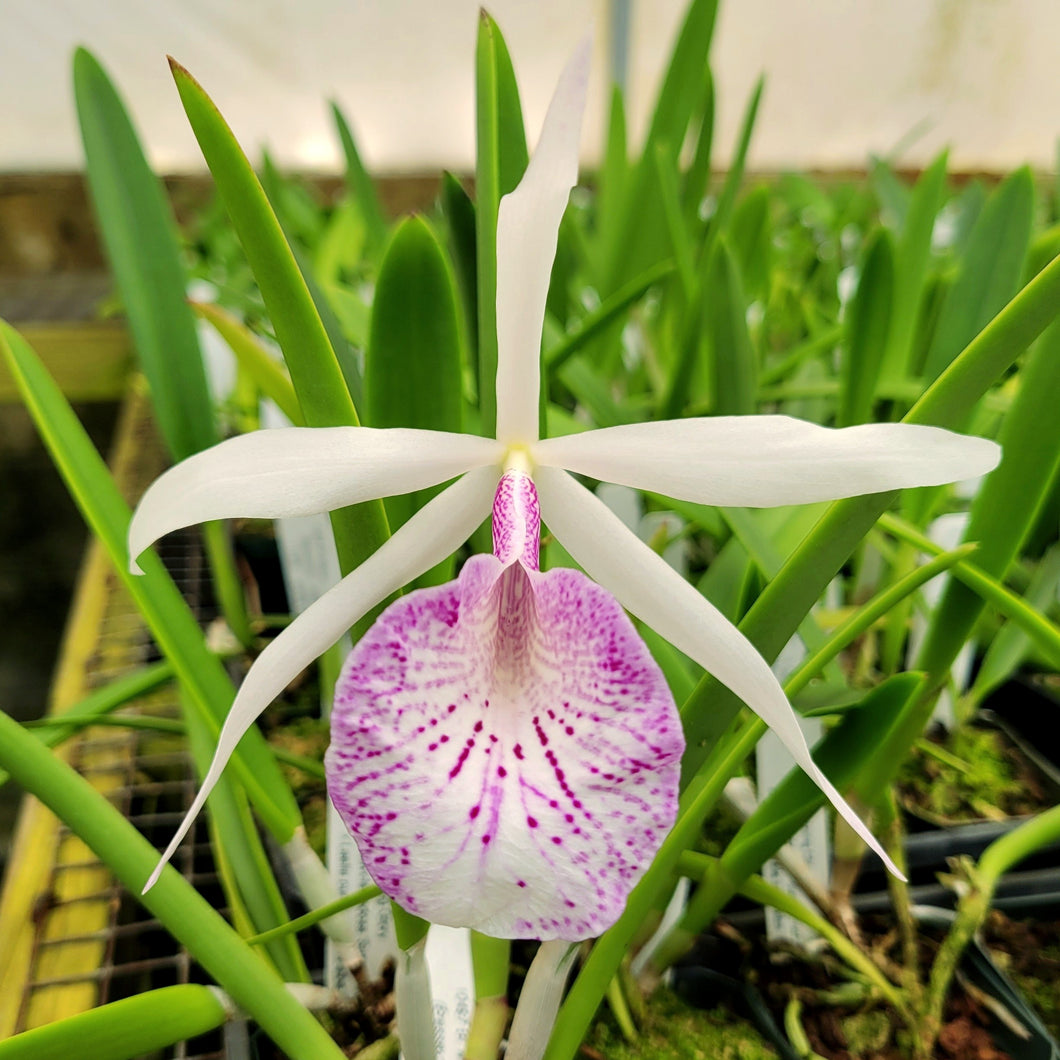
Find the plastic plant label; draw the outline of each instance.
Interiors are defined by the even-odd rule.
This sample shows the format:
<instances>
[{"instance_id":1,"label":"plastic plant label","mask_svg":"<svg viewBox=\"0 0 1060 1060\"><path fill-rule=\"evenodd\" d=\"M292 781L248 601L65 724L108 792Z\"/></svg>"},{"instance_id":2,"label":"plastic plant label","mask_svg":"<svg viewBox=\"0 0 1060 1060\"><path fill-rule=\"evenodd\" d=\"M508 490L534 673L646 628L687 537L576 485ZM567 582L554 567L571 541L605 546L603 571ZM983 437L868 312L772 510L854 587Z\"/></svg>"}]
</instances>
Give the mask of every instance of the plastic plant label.
<instances>
[{"instance_id":1,"label":"plastic plant label","mask_svg":"<svg viewBox=\"0 0 1060 1060\"><path fill-rule=\"evenodd\" d=\"M824 889L829 885L831 855L826 811L821 809L791 839L776 858L771 859L763 866L762 875L768 882L808 905L814 904L780 862L798 863L799 871L806 873ZM756 745L756 764L759 800L763 798L779 784L792 768L791 756L770 729ZM768 906L765 911L767 936L770 941L785 941L803 947L812 945L817 938L816 933L795 919ZM794 637L782 651L773 668L781 680L797 666L806 652L799 637ZM811 747L823 736L823 724L817 719L800 717L799 721L807 741Z\"/></svg>"}]
</instances>

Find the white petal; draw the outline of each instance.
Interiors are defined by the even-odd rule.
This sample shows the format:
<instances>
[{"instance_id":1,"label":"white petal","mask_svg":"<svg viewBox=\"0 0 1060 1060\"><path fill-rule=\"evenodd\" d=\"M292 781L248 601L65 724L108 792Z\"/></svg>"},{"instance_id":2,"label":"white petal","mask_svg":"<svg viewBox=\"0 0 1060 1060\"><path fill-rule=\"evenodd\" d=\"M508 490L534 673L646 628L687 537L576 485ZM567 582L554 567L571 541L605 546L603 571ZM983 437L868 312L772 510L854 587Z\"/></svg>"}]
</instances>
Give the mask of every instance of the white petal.
<instances>
[{"instance_id":1,"label":"white petal","mask_svg":"<svg viewBox=\"0 0 1060 1060\"><path fill-rule=\"evenodd\" d=\"M560 224L571 189L577 181L579 145L591 53L591 37L585 37L564 70L548 110L539 141L520 185L500 202L497 227L497 437L506 444L529 444L538 437L540 348L546 300Z\"/></svg>"},{"instance_id":2,"label":"white petal","mask_svg":"<svg viewBox=\"0 0 1060 1060\"><path fill-rule=\"evenodd\" d=\"M129 532L130 569L139 574L135 560L151 543L172 530L197 523L224 518L278 518L333 510L353 503L411 492L452 478L474 467L500 462L502 450L495 441L469 435L400 428L331 427L262 430L230 439L187 459L163 474L149 487L134 514Z\"/></svg>"},{"instance_id":3,"label":"white petal","mask_svg":"<svg viewBox=\"0 0 1060 1060\"><path fill-rule=\"evenodd\" d=\"M149 890L191 826L243 734L288 683L341 636L360 617L393 592L454 552L470 535L488 514L499 473L491 467L473 470L428 503L366 561L302 613L262 652L242 682L219 737L217 749L201 788L185 818L144 888Z\"/></svg>"},{"instance_id":4,"label":"white petal","mask_svg":"<svg viewBox=\"0 0 1060 1060\"><path fill-rule=\"evenodd\" d=\"M663 559L636 538L604 504L561 470L541 467L535 476L544 521L585 572L610 591L626 608L726 685L771 727L799 765L821 789L841 815L897 876L901 875L877 841L813 761L794 712L771 669L752 644L691 585L670 568Z\"/></svg>"},{"instance_id":5,"label":"white petal","mask_svg":"<svg viewBox=\"0 0 1060 1060\"><path fill-rule=\"evenodd\" d=\"M763 507L821 501L916 486L937 485L974 477L994 469L1000 458L1000 449L994 442L933 427L901 424L869 424L840 429L826 428L786 416L766 415L685 419L620 426L539 441L532 450L536 462L604 480L711 505Z\"/></svg>"}]
</instances>

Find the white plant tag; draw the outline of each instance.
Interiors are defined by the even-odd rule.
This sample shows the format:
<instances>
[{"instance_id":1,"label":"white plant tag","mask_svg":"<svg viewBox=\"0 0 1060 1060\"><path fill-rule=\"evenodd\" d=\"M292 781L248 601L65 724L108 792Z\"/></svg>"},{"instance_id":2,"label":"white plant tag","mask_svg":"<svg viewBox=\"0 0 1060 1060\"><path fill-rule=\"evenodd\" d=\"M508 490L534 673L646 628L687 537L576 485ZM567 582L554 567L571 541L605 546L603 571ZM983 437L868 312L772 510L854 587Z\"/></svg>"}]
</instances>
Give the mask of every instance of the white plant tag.
<instances>
[{"instance_id":1,"label":"white plant tag","mask_svg":"<svg viewBox=\"0 0 1060 1060\"><path fill-rule=\"evenodd\" d=\"M785 856L791 855L801 863L800 867L826 889L829 885L831 856L826 812L823 808L815 814L806 825L795 834L784 849ZM759 802L775 788L791 770L794 763L778 737L770 729L758 743L756 749L756 766ZM795 919L767 906L765 910L767 938L771 941L785 941L807 947L817 938L816 933ZM813 906L802 889L776 859L771 859L763 866L762 875L770 883L801 901ZM781 680L797 666L805 655L805 648L797 635L787 644L774 664L773 670ZM799 724L811 748L824 733L820 719L798 717Z\"/></svg>"},{"instance_id":2,"label":"white plant tag","mask_svg":"<svg viewBox=\"0 0 1060 1060\"><path fill-rule=\"evenodd\" d=\"M378 978L387 962L396 960L397 951L389 900L383 895L358 906L352 911L355 922L354 943L364 963L364 971L369 980ZM356 845L329 799L327 823L327 843L328 867L338 895L344 896L374 884L365 868ZM327 938L325 960L325 984L344 993L356 994L356 990L344 962L342 950Z\"/></svg>"},{"instance_id":3,"label":"white plant tag","mask_svg":"<svg viewBox=\"0 0 1060 1060\"><path fill-rule=\"evenodd\" d=\"M426 958L430 975L434 1017L436 1053L438 1060L459 1060L464 1056L475 1000L473 971L470 946L470 935L467 929L435 925L430 928L427 941Z\"/></svg>"}]
</instances>

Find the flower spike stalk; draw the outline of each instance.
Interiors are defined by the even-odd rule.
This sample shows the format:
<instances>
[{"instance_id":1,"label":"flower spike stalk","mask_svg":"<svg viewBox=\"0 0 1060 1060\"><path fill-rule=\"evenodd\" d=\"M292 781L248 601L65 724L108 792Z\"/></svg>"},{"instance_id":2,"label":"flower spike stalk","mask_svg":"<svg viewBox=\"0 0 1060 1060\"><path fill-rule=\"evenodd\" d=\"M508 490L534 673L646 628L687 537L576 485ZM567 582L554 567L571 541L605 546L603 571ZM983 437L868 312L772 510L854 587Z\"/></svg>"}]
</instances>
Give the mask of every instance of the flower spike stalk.
<instances>
[{"instance_id":1,"label":"flower spike stalk","mask_svg":"<svg viewBox=\"0 0 1060 1060\"><path fill-rule=\"evenodd\" d=\"M591 53L586 39L562 75L524 180L501 202L497 233L497 437L492 439L427 431L349 427L261 431L227 441L176 466L149 488L130 527L131 562L152 540L179 527L216 518L305 514L435 485L460 475L357 569L305 611L261 653L235 699L202 791L162 859L171 857L242 734L288 682L373 606L460 547L492 509L495 553L471 558L453 583L409 594L392 605L351 653L338 686L328 770L330 792L381 889L418 916L499 936L575 940L596 935L615 920L673 821L681 737L672 699L656 666L623 611L628 610L729 686L771 727L852 827L897 871L875 839L813 762L793 711L768 665L741 633L572 477L571 472L706 504L762 506L818 501L972 478L992 470L1000 456L995 443L926 426L872 424L834 430L782 416L723 416L631 425L538 440L539 349L549 277L562 213L577 175L578 142ZM542 519L586 572L537 570L538 532Z\"/></svg>"}]
</instances>

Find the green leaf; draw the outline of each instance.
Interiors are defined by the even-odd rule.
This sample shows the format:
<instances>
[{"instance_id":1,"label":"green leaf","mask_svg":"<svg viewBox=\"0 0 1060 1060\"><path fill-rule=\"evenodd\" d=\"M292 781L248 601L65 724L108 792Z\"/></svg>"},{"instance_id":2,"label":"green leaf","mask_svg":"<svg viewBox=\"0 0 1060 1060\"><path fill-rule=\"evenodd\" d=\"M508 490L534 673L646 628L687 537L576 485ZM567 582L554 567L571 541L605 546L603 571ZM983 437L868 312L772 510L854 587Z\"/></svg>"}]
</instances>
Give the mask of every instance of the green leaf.
<instances>
[{"instance_id":1,"label":"green leaf","mask_svg":"<svg viewBox=\"0 0 1060 1060\"><path fill-rule=\"evenodd\" d=\"M965 698L967 704L976 709L990 693L1011 677L1026 658L1032 646L1030 635L1016 623L1009 621L994 635L971 688ZM1060 580L1060 544L1055 544L1043 555L1023 599L1032 607L1044 612L1057 597Z\"/></svg>"},{"instance_id":2,"label":"green leaf","mask_svg":"<svg viewBox=\"0 0 1060 1060\"><path fill-rule=\"evenodd\" d=\"M633 277L671 254L670 241L666 236L666 215L658 193L657 158L675 172L691 119L704 98L704 87L710 77L708 57L717 11L717 0L694 0L688 9L658 95L640 158L632 172L620 181L612 180L612 188L622 183L621 204L615 211L619 221L609 228L612 240L604 245L601 278L601 294L607 297Z\"/></svg>"},{"instance_id":3,"label":"green leaf","mask_svg":"<svg viewBox=\"0 0 1060 1060\"><path fill-rule=\"evenodd\" d=\"M1034 186L1030 170L1023 168L1010 175L991 195L970 234L957 279L947 295L927 357L924 371L929 379L935 379L1017 291L1028 247L1034 207Z\"/></svg>"},{"instance_id":4,"label":"green leaf","mask_svg":"<svg viewBox=\"0 0 1060 1060\"><path fill-rule=\"evenodd\" d=\"M630 175L627 148L626 119L623 94L620 86L616 84L612 86L608 116L607 136L602 166L597 178L596 214L598 230L593 265L598 279L609 274L611 263L608 258L608 250L616 245L622 225L624 204Z\"/></svg>"},{"instance_id":5,"label":"green leaf","mask_svg":"<svg viewBox=\"0 0 1060 1060\"><path fill-rule=\"evenodd\" d=\"M268 311L308 426L358 425L357 415L333 348L312 295L265 194L241 148L210 98L183 67L171 60L171 66L180 97L224 204L242 243ZM381 502L370 502L331 513L341 568L347 573L378 548L389 534ZM357 624L356 630L364 630L374 617L371 613Z\"/></svg>"},{"instance_id":6,"label":"green leaf","mask_svg":"<svg viewBox=\"0 0 1060 1060\"><path fill-rule=\"evenodd\" d=\"M924 294L926 274L930 260L932 235L944 195L948 157L944 150L923 173L909 196L901 225L901 232L895 253L894 303L890 334L881 375L887 379L903 378L910 372L913 336Z\"/></svg>"},{"instance_id":7,"label":"green leaf","mask_svg":"<svg viewBox=\"0 0 1060 1060\"><path fill-rule=\"evenodd\" d=\"M767 660L774 659L827 585L896 495L892 493L851 498L832 504L814 529L790 557L776 578L771 581L740 624L740 628ZM1060 312L1060 260L1054 261L1032 280L939 376L905 417L905 421L954 428L961 423L995 379L1002 374ZM696 774L710 751L703 741L706 728L724 727L740 710L740 700L708 675L682 710L688 746L682 763L685 782Z\"/></svg>"},{"instance_id":8,"label":"green leaf","mask_svg":"<svg viewBox=\"0 0 1060 1060\"><path fill-rule=\"evenodd\" d=\"M700 221L700 210L709 188L710 181L716 106L714 82L709 64L704 71L699 123L695 138L692 160L685 178L682 194L685 218L690 229L697 227Z\"/></svg>"},{"instance_id":9,"label":"green leaf","mask_svg":"<svg viewBox=\"0 0 1060 1060\"><path fill-rule=\"evenodd\" d=\"M710 348L712 384L712 410L715 415L751 414L755 411L757 396L757 368L755 355L747 329L746 304L737 265L725 239L719 239L715 245L703 290L705 319Z\"/></svg>"},{"instance_id":10,"label":"green leaf","mask_svg":"<svg viewBox=\"0 0 1060 1060\"><path fill-rule=\"evenodd\" d=\"M899 232L905 228L910 207L911 193L898 177L887 158L872 157L869 174L870 183L879 204L879 210L882 222Z\"/></svg>"},{"instance_id":11,"label":"green leaf","mask_svg":"<svg viewBox=\"0 0 1060 1060\"><path fill-rule=\"evenodd\" d=\"M365 264L365 224L354 204L348 200L339 203L331 213L318 241L311 254L311 270L322 288L342 282L349 276L358 276Z\"/></svg>"},{"instance_id":12,"label":"green leaf","mask_svg":"<svg viewBox=\"0 0 1060 1060\"><path fill-rule=\"evenodd\" d=\"M0 1042L0 1060L64 1060L75 1055L81 1060L126 1060L130 1057L158 1053L176 1043L202 1035L223 1025L230 1016L215 990L200 984L182 984L154 989L79 1013L20 1033Z\"/></svg>"},{"instance_id":13,"label":"green leaf","mask_svg":"<svg viewBox=\"0 0 1060 1060\"><path fill-rule=\"evenodd\" d=\"M346 165L344 173L349 195L356 205L365 223L370 246L375 250L381 250L387 240L388 226L374 184L363 164L350 126L337 103L331 102L330 107L339 137Z\"/></svg>"},{"instance_id":14,"label":"green leaf","mask_svg":"<svg viewBox=\"0 0 1060 1060\"><path fill-rule=\"evenodd\" d=\"M173 217L160 182L149 168L133 126L112 83L98 61L86 50L78 47L74 56L74 87L86 161L87 178L100 229L121 297L140 363L149 384L157 423L171 455L178 461L216 443L218 436L193 319L184 299L187 280Z\"/></svg>"},{"instance_id":15,"label":"green leaf","mask_svg":"<svg viewBox=\"0 0 1060 1060\"><path fill-rule=\"evenodd\" d=\"M711 242L727 228L739 188L742 185L747 156L765 84L764 77L760 76L756 82L744 112L736 147L724 181L715 212L711 219L710 238L704 248L704 253L710 249Z\"/></svg>"},{"instance_id":16,"label":"green leaf","mask_svg":"<svg viewBox=\"0 0 1060 1060\"><path fill-rule=\"evenodd\" d=\"M173 61L173 76L186 112L227 211L246 252L287 364L308 424L315 426L356 425L357 417L322 322L278 220L254 172L228 126L206 93L185 69Z\"/></svg>"},{"instance_id":17,"label":"green leaf","mask_svg":"<svg viewBox=\"0 0 1060 1060\"><path fill-rule=\"evenodd\" d=\"M768 293L773 250L770 210L772 195L770 188L763 184L756 187L745 196L733 212L729 230L730 246L736 258L740 275L743 279L745 292L749 299L765 299Z\"/></svg>"},{"instance_id":18,"label":"green leaf","mask_svg":"<svg viewBox=\"0 0 1060 1060\"><path fill-rule=\"evenodd\" d=\"M443 175L441 193L442 211L447 224L449 252L453 262L466 331L466 346L469 373L477 388L479 376L478 367L478 317L476 309L477 287L476 238L476 212L474 203L457 178L446 171Z\"/></svg>"},{"instance_id":19,"label":"green leaf","mask_svg":"<svg viewBox=\"0 0 1060 1060\"><path fill-rule=\"evenodd\" d=\"M341 284L331 283L323 285L322 289L338 321L346 341L360 350L367 348L370 323L370 307L358 292Z\"/></svg>"},{"instance_id":20,"label":"green leaf","mask_svg":"<svg viewBox=\"0 0 1060 1060\"><path fill-rule=\"evenodd\" d=\"M234 698L235 691L218 657L207 649L203 634L184 599L155 553L149 550L140 558L143 576L129 574L126 544L130 513L103 462L71 408L30 347L14 329L0 321L0 353L6 361L45 444L88 525L108 553L121 580L144 617L163 654L172 662L175 672L206 719L215 738ZM250 728L231 760L260 817L281 843L287 841L301 823L300 810L259 729Z\"/></svg>"},{"instance_id":21,"label":"green leaf","mask_svg":"<svg viewBox=\"0 0 1060 1060\"><path fill-rule=\"evenodd\" d=\"M873 418L873 403L889 336L894 300L895 274L894 246L887 229L879 228L869 239L862 262L857 290L851 302L847 320L845 349L840 371L841 387L836 426L842 427L868 422Z\"/></svg>"},{"instance_id":22,"label":"green leaf","mask_svg":"<svg viewBox=\"0 0 1060 1060\"><path fill-rule=\"evenodd\" d=\"M1051 325L1034 346L1020 372L1018 391L1007 413L998 440L1002 448L1001 464L983 481L971 509L966 539L980 543L975 566L1001 580L1032 527L1060 464L1060 418L1056 414L1056 396L1060 391L1060 321ZM951 581L935 611L919 655L920 665L937 675L947 669L971 630L984 602L969 588Z\"/></svg>"},{"instance_id":23,"label":"green leaf","mask_svg":"<svg viewBox=\"0 0 1060 1060\"><path fill-rule=\"evenodd\" d=\"M192 310L201 318L209 322L228 345L240 364L263 394L274 402L295 426L304 426L304 420L289 378L281 365L264 349L251 331L233 316L217 306L204 303L191 303Z\"/></svg>"},{"instance_id":24,"label":"green leaf","mask_svg":"<svg viewBox=\"0 0 1060 1060\"><path fill-rule=\"evenodd\" d=\"M528 155L519 94L509 53L498 26L485 11L481 11L476 50L476 118L477 140L476 180L476 236L477 252L479 367L478 393L482 432L490 437L495 433L496 407L495 383L497 363L496 308L496 226L500 199L517 186L527 165Z\"/></svg>"},{"instance_id":25,"label":"green leaf","mask_svg":"<svg viewBox=\"0 0 1060 1060\"><path fill-rule=\"evenodd\" d=\"M665 144L675 165L684 143L687 128L697 105L702 100L704 80L710 76L708 57L716 20L718 0L693 0L688 9L666 69L666 74L656 101L644 148L644 157L651 158L659 144Z\"/></svg>"},{"instance_id":26,"label":"green leaf","mask_svg":"<svg viewBox=\"0 0 1060 1060\"><path fill-rule=\"evenodd\" d=\"M1006 618L1020 627L1033 640L1052 666L1060 668L1060 627L1031 603L1027 594L1019 595L1006 587L1001 581L985 572L972 561L960 561L953 565L953 576L969 588ZM942 555L943 549L906 520L885 512L879 519L880 528L927 555Z\"/></svg>"},{"instance_id":27,"label":"green leaf","mask_svg":"<svg viewBox=\"0 0 1060 1060\"><path fill-rule=\"evenodd\" d=\"M638 301L652 288L673 275L677 266L671 261L663 261L650 268L605 300L570 330L564 333L555 344L548 346L544 355L544 363L548 372L554 372L570 358L584 349L590 341L616 322L628 308Z\"/></svg>"},{"instance_id":28,"label":"green leaf","mask_svg":"<svg viewBox=\"0 0 1060 1060\"><path fill-rule=\"evenodd\" d=\"M375 428L406 427L453 432L462 431L462 408L459 315L455 283L445 251L427 222L422 217L410 217L400 223L383 257L375 290L365 370L366 422ZM437 487L387 499L386 506L392 525L399 527L439 491ZM449 558L423 584L439 584L452 578L453 561Z\"/></svg>"}]
</instances>

